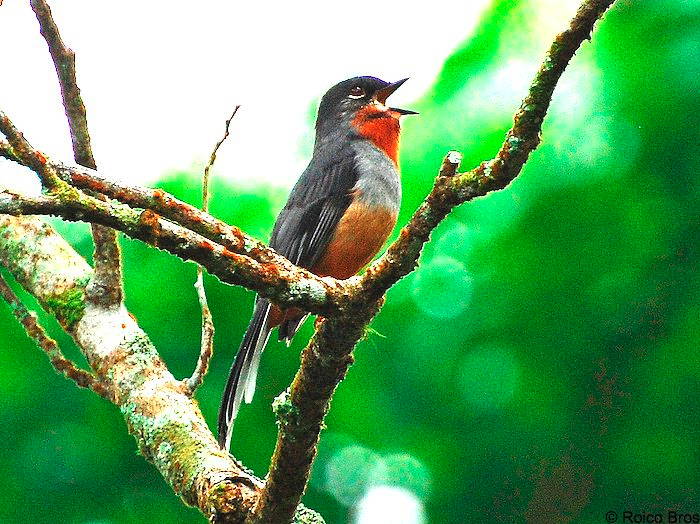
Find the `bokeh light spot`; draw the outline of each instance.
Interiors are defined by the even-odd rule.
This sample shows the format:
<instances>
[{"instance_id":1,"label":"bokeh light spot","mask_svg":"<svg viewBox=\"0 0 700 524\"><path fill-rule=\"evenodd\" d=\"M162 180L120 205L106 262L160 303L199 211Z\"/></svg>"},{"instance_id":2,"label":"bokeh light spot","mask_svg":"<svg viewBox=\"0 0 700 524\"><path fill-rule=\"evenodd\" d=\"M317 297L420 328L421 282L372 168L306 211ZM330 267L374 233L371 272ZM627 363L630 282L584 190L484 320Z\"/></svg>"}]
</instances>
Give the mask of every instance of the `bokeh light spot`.
<instances>
[{"instance_id":1,"label":"bokeh light spot","mask_svg":"<svg viewBox=\"0 0 700 524\"><path fill-rule=\"evenodd\" d=\"M439 237L434 241L434 253L448 254L460 260L464 260L471 252L475 238L475 233L463 223L453 219L454 220L446 220L444 228L440 233Z\"/></svg>"},{"instance_id":2,"label":"bokeh light spot","mask_svg":"<svg viewBox=\"0 0 700 524\"><path fill-rule=\"evenodd\" d=\"M419 499L411 492L403 488L388 486L376 486L369 490L356 506L354 524L422 524L426 522L423 506Z\"/></svg>"},{"instance_id":3,"label":"bokeh light spot","mask_svg":"<svg viewBox=\"0 0 700 524\"><path fill-rule=\"evenodd\" d=\"M430 474L424 464L414 457L405 453L398 453L385 456L379 466L372 471L370 484L392 486L403 488L411 492L422 500L426 499L429 493L431 482Z\"/></svg>"},{"instance_id":4,"label":"bokeh light spot","mask_svg":"<svg viewBox=\"0 0 700 524\"><path fill-rule=\"evenodd\" d=\"M590 115L586 120L563 125L561 131L552 138L552 143L558 154L556 159L560 162L559 173L573 181L589 182L593 176L609 178L613 176L619 177L635 163L640 149L641 140L638 127L617 115L613 117L609 115ZM608 169L613 160L616 164L616 170Z\"/></svg>"},{"instance_id":5,"label":"bokeh light spot","mask_svg":"<svg viewBox=\"0 0 700 524\"><path fill-rule=\"evenodd\" d=\"M352 505L360 499L366 492L371 482L373 474L377 474L383 463L381 457L371 450L359 445L353 445L342 448L331 457L326 466L326 490L341 503L348 506Z\"/></svg>"},{"instance_id":6,"label":"bokeh light spot","mask_svg":"<svg viewBox=\"0 0 700 524\"><path fill-rule=\"evenodd\" d=\"M512 398L519 384L521 373L515 357L511 351L502 348L484 347L471 352L465 358L461 373L461 383L462 393L469 406L482 410L498 409Z\"/></svg>"},{"instance_id":7,"label":"bokeh light spot","mask_svg":"<svg viewBox=\"0 0 700 524\"><path fill-rule=\"evenodd\" d=\"M454 318L461 314L469 304L472 293L472 279L467 273L464 264L450 257L438 256L420 267L413 282L412 295L417 307L424 313L434 317L446 319Z\"/></svg>"}]
</instances>

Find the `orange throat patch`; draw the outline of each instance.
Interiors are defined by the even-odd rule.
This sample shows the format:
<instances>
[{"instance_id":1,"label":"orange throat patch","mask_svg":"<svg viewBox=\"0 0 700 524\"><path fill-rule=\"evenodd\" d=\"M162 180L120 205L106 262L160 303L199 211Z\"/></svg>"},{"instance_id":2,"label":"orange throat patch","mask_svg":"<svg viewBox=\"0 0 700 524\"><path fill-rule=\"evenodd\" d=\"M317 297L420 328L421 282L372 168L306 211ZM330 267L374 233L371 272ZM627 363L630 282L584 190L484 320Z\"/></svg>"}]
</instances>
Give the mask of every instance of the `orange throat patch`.
<instances>
[{"instance_id":1,"label":"orange throat patch","mask_svg":"<svg viewBox=\"0 0 700 524\"><path fill-rule=\"evenodd\" d=\"M352 124L358 131L360 135L370 140L381 150L398 166L398 159L399 137L400 131L399 114L391 111L383 111L373 105L369 105L359 110L352 122Z\"/></svg>"}]
</instances>

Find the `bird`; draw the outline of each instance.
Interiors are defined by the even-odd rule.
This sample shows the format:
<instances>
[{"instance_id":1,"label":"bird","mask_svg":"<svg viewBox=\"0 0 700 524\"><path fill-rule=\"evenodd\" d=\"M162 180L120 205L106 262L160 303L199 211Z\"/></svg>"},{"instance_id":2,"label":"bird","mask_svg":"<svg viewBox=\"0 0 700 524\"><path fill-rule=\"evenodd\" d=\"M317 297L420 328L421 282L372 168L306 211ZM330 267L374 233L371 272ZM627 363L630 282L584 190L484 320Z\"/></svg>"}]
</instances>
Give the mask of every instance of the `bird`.
<instances>
[{"instance_id":1,"label":"bird","mask_svg":"<svg viewBox=\"0 0 700 524\"><path fill-rule=\"evenodd\" d=\"M407 78L391 83L372 76L358 76L340 82L329 89L320 101L315 127L315 141L311 159L290 193L274 224L269 246L295 264L317 275L345 279L354 275L372 260L382 247L395 227L401 200L401 189L398 154L401 117L418 112L387 106L387 98L406 82ZM272 330L277 326L279 339L289 344L308 314L296 308L283 309L256 295L253 313L232 366L223 395L218 418L218 439L220 447L227 451L230 447L233 423L243 399L247 403L252 402L260 359Z\"/></svg>"}]
</instances>

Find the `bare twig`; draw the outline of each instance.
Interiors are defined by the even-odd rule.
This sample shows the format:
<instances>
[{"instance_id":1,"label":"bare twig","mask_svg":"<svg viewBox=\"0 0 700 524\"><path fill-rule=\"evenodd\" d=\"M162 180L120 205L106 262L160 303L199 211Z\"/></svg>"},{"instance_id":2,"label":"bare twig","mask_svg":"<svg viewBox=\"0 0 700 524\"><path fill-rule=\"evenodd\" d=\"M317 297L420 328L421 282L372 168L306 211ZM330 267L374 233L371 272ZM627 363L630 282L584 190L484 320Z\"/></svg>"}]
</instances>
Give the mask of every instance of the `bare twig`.
<instances>
[{"instance_id":1,"label":"bare twig","mask_svg":"<svg viewBox=\"0 0 700 524\"><path fill-rule=\"evenodd\" d=\"M63 104L69 126L75 162L83 166L94 169L96 165L92 151L85 107L77 83L74 52L64 44L54 20L49 5L43 0L31 0L31 4L40 26L40 31L46 42L56 70L61 90ZM123 299L121 255L116 231L97 224L91 224L93 239L95 248L93 257L95 270L94 279L88 290L88 298L105 307L115 306L121 303Z\"/></svg>"},{"instance_id":2,"label":"bare twig","mask_svg":"<svg viewBox=\"0 0 700 524\"><path fill-rule=\"evenodd\" d=\"M187 385L192 395L201 384L208 370L210 360L213 353L213 339L215 330L205 291L202 265L197 265L197 278L195 284L202 313L201 344L200 353L197 364L192 376L187 381ZM209 162L205 168L202 184L202 211L207 213L209 200L209 173L216 159L216 155L219 148L228 137L230 124L241 105L236 105L231 115L225 124L225 131L223 136L216 144L210 156Z\"/></svg>"},{"instance_id":3,"label":"bare twig","mask_svg":"<svg viewBox=\"0 0 700 524\"><path fill-rule=\"evenodd\" d=\"M88 371L79 368L71 361L65 357L57 343L49 336L38 322L36 314L26 308L0 274L0 294L11 309L13 314L24 328L28 336L34 340L47 356L51 364L58 373L73 381L80 387L90 389L107 400L113 402L114 398L109 390L103 386L93 374Z\"/></svg>"},{"instance_id":4,"label":"bare twig","mask_svg":"<svg viewBox=\"0 0 700 524\"><path fill-rule=\"evenodd\" d=\"M208 371L210 361L213 354L213 338L215 333L215 329L208 303L205 291L203 279L203 272L201 266L198 266L197 277L196 281L194 285L197 292L198 298L200 304L202 320L201 325L201 339L200 352L194 373L185 381L190 394L193 395L202 383L205 376Z\"/></svg>"},{"instance_id":5,"label":"bare twig","mask_svg":"<svg viewBox=\"0 0 700 524\"><path fill-rule=\"evenodd\" d=\"M67 220L95 222L120 230L132 237L186 259L202 264L208 272L225 282L246 287L284 306L296 306L317 314L333 314L343 308L348 299L348 294L343 292L344 285L334 279L322 278L295 266L278 255L273 256L285 261L281 264L271 263L260 263L246 256L237 254L189 230L161 218L150 210L139 211L111 201L103 202L86 195L70 186L54 196L27 197L0 191L0 212L17 216L31 214L60 216Z\"/></svg>"},{"instance_id":6,"label":"bare twig","mask_svg":"<svg viewBox=\"0 0 700 524\"><path fill-rule=\"evenodd\" d=\"M220 147L230 134L229 128L232 121L240 108L240 105L236 105L232 113L225 123L225 129L224 134L220 140L216 144L211 153L210 158L204 172L202 188L202 193L203 197L202 202L202 209L206 214L208 211L209 195L209 181L210 171L216 160L217 153Z\"/></svg>"}]
</instances>

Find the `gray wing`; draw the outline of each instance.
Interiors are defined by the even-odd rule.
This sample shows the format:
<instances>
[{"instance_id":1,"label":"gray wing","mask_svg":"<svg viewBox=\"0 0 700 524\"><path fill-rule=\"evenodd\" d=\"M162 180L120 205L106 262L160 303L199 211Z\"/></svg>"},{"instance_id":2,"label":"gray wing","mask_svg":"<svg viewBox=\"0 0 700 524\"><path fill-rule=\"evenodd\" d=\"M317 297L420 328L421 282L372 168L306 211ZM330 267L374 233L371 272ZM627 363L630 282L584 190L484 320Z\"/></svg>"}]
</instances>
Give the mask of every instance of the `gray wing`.
<instances>
[{"instance_id":1,"label":"gray wing","mask_svg":"<svg viewBox=\"0 0 700 524\"><path fill-rule=\"evenodd\" d=\"M302 175L293 190L287 203L277 218L270 242L271 247L297 265L307 268L311 268L324 252L340 220L352 201L351 191L357 181L357 174L352 154L347 154L325 162L314 159Z\"/></svg>"}]
</instances>

